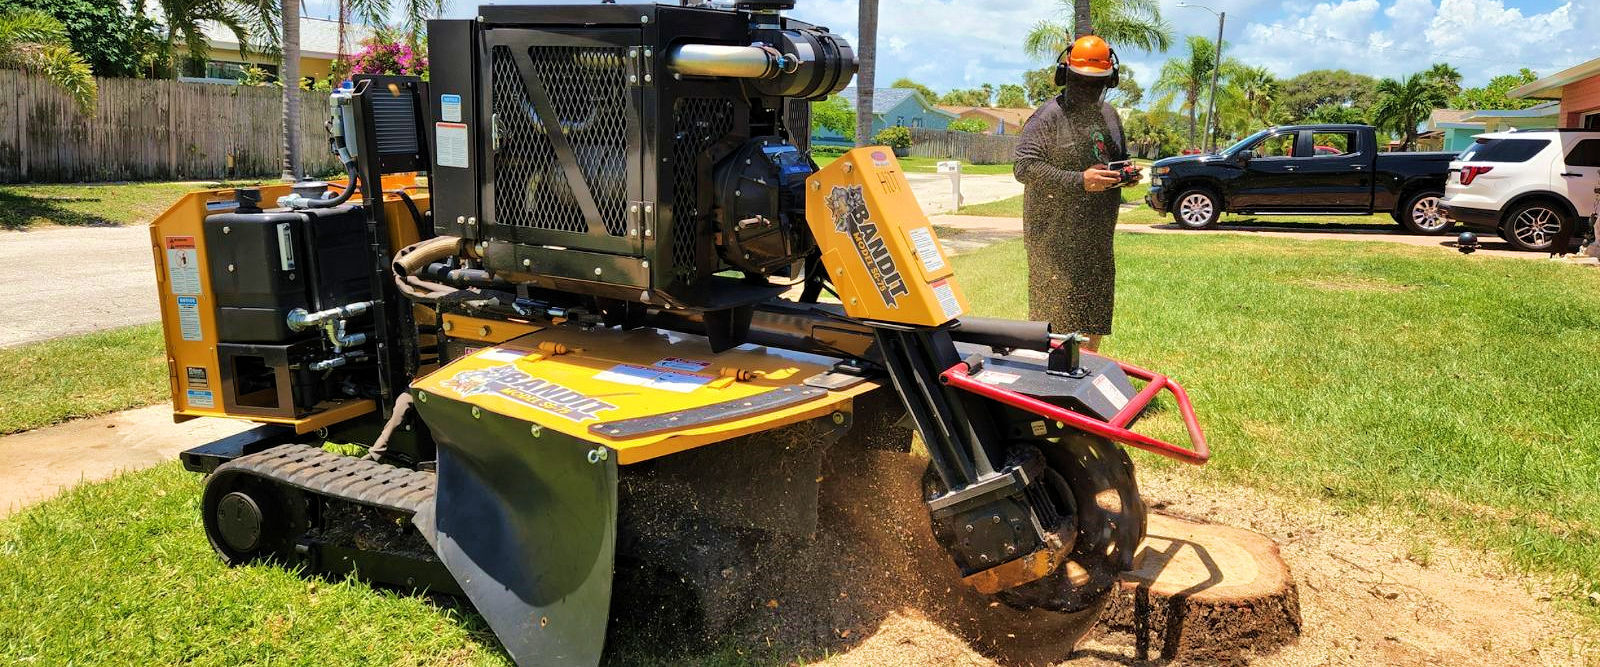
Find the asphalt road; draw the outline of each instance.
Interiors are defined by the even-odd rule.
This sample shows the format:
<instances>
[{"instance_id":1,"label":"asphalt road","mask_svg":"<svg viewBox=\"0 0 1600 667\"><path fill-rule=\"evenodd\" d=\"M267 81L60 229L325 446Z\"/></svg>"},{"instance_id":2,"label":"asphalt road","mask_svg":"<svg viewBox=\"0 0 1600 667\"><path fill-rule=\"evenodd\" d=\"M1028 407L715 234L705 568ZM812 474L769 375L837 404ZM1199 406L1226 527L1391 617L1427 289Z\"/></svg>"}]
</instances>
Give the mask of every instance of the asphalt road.
<instances>
[{"instance_id":1,"label":"asphalt road","mask_svg":"<svg viewBox=\"0 0 1600 667\"><path fill-rule=\"evenodd\" d=\"M35 231L0 232L0 283L8 293L0 323L0 348L52 338L159 320L152 252L145 225L122 227L46 228Z\"/></svg>"}]
</instances>

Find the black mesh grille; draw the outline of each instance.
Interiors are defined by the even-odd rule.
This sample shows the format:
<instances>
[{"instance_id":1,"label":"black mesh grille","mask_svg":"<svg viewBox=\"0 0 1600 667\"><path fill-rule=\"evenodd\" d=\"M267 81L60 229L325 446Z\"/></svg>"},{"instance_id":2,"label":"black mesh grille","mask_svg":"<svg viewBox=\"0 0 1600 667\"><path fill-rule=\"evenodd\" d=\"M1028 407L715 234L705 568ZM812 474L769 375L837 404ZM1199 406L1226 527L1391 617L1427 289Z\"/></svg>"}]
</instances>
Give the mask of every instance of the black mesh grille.
<instances>
[{"instance_id":1,"label":"black mesh grille","mask_svg":"<svg viewBox=\"0 0 1600 667\"><path fill-rule=\"evenodd\" d=\"M698 210L699 180L696 173L698 158L707 148L721 140L732 131L734 124L734 105L731 100L711 98L683 98L675 101L673 116L673 208L674 222L673 255L675 272L682 277L692 277L696 269L696 239L702 216L710 212Z\"/></svg>"},{"instance_id":2,"label":"black mesh grille","mask_svg":"<svg viewBox=\"0 0 1600 667\"><path fill-rule=\"evenodd\" d=\"M535 77L542 81L562 133L572 148L580 170L592 194L607 232L614 236L626 235L628 123L626 88L622 47L580 47L534 46L529 51ZM584 233L589 228L557 154L520 79L509 47L499 46L493 50L491 66L492 108L496 120L495 201L497 224Z\"/></svg>"}]
</instances>

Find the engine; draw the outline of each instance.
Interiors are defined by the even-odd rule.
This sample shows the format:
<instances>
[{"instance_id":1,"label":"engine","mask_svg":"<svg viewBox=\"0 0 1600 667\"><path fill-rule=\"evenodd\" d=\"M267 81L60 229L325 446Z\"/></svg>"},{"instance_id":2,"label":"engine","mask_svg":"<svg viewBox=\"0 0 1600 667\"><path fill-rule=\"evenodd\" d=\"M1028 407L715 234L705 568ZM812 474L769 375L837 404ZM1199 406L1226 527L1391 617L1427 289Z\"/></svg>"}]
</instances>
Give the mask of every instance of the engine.
<instances>
[{"instance_id":1,"label":"engine","mask_svg":"<svg viewBox=\"0 0 1600 667\"><path fill-rule=\"evenodd\" d=\"M845 88L857 65L849 45L826 30L777 15L785 3L749 2L727 9L649 5L483 7L475 20L433 21L431 26L435 228L438 234L465 238L484 270L509 283L662 308L720 312L766 300L785 289L771 277L792 276L815 246L804 221L804 181L816 168L806 153L811 101Z\"/></svg>"}]
</instances>

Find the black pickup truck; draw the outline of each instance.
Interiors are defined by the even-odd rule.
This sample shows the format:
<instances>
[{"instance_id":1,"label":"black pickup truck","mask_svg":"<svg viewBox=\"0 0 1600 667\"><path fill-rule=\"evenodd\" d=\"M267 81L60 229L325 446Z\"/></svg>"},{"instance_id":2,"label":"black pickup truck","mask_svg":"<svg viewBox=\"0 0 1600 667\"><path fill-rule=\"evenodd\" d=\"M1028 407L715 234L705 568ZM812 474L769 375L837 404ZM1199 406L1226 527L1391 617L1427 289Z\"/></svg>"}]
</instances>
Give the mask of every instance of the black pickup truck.
<instances>
[{"instance_id":1,"label":"black pickup truck","mask_svg":"<svg viewBox=\"0 0 1600 667\"><path fill-rule=\"evenodd\" d=\"M1409 231L1422 234L1443 234L1451 224L1439 209L1449 165L1455 154L1443 152L1379 153L1374 127L1362 125L1300 125L1269 128L1254 134L1217 154L1174 157L1154 162L1146 203L1161 214L1171 212L1179 225L1197 230L1215 224L1223 212L1258 214L1338 214L1363 215L1385 211Z\"/></svg>"}]
</instances>

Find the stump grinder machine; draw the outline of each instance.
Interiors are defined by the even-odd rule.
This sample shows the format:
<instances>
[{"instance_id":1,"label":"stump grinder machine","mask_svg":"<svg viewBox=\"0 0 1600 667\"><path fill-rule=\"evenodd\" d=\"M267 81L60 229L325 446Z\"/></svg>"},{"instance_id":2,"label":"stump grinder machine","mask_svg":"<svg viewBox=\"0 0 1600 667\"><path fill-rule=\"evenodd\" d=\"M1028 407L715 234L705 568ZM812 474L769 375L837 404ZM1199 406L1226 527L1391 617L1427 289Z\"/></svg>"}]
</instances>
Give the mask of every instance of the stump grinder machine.
<instances>
[{"instance_id":1,"label":"stump grinder machine","mask_svg":"<svg viewBox=\"0 0 1600 667\"><path fill-rule=\"evenodd\" d=\"M476 19L430 21L431 79L361 75L329 97L329 144L348 172L345 180L191 193L151 225L176 420L223 416L261 423L256 429L184 452L186 467L206 475L201 518L211 544L228 564L260 561L467 598L519 664L596 664L603 651L614 590L648 570L706 600L760 595L760 582L718 575L756 549L814 535L821 461L853 455L849 442L890 441L909 451L913 440L872 434L902 427L917 435L929 461L921 488L933 536L969 586L1013 608L1096 615L1143 537L1146 514L1124 444L1195 464L1209 455L1182 388L1164 376L1079 350L1080 337L1038 323L977 318L890 148L854 148L820 170L809 154L809 105L850 83L857 60L840 36L781 14L793 0L741 0L733 4L482 6ZM1171 391L1192 439L1184 448L1129 430L1159 392Z\"/></svg>"}]
</instances>

